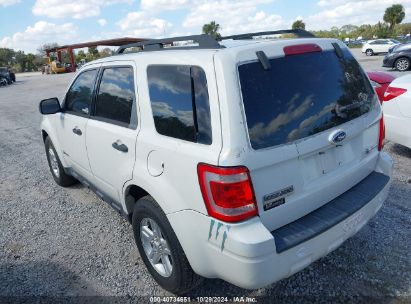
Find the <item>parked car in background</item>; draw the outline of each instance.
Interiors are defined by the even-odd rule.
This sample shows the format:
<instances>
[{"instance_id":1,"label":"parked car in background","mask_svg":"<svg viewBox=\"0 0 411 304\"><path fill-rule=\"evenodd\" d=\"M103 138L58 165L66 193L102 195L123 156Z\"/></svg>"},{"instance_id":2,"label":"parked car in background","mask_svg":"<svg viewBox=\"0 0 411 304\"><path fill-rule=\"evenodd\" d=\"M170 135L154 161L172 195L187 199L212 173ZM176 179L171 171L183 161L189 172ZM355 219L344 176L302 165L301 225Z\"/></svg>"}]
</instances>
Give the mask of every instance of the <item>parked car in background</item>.
<instances>
[{"instance_id":1,"label":"parked car in background","mask_svg":"<svg viewBox=\"0 0 411 304\"><path fill-rule=\"evenodd\" d=\"M353 40L345 41L343 42L349 47L358 47L363 45L366 41L365 41L361 39L357 40Z\"/></svg>"},{"instance_id":2,"label":"parked car in background","mask_svg":"<svg viewBox=\"0 0 411 304\"><path fill-rule=\"evenodd\" d=\"M411 43L407 43L407 44L398 45L394 46L389 50L388 54L384 57L383 62L383 67L395 68L396 70L401 71L405 71L409 69L411 65Z\"/></svg>"},{"instance_id":3,"label":"parked car in background","mask_svg":"<svg viewBox=\"0 0 411 304\"><path fill-rule=\"evenodd\" d=\"M401 43L397 40L393 39L378 39L374 40L370 40L363 45L362 49L362 53L364 53L368 56L371 56L377 54L383 53L387 53L390 48L392 46L400 44Z\"/></svg>"},{"instance_id":4,"label":"parked car in background","mask_svg":"<svg viewBox=\"0 0 411 304\"><path fill-rule=\"evenodd\" d=\"M1 74L0 76L0 87L3 86L7 86L8 84L6 77L5 79Z\"/></svg>"},{"instance_id":5,"label":"parked car in background","mask_svg":"<svg viewBox=\"0 0 411 304\"><path fill-rule=\"evenodd\" d=\"M384 94L386 90L389 85L396 77L393 75L388 73L382 72L367 72L369 79L370 77L371 83L376 91L379 99L381 103L382 103L384 96Z\"/></svg>"},{"instance_id":6,"label":"parked car in background","mask_svg":"<svg viewBox=\"0 0 411 304\"><path fill-rule=\"evenodd\" d=\"M384 95L383 104L384 119L386 128L386 139L411 148L411 75L406 75L395 79L388 87Z\"/></svg>"},{"instance_id":7,"label":"parked car in background","mask_svg":"<svg viewBox=\"0 0 411 304\"><path fill-rule=\"evenodd\" d=\"M7 83L7 84L11 84L13 82L12 78L10 74L9 68L5 67L0 67L0 76L5 79L6 79Z\"/></svg>"},{"instance_id":8,"label":"parked car in background","mask_svg":"<svg viewBox=\"0 0 411 304\"><path fill-rule=\"evenodd\" d=\"M10 78L12 82L16 82L16 78L15 74L13 70L9 68L8 70L9 72Z\"/></svg>"}]
</instances>

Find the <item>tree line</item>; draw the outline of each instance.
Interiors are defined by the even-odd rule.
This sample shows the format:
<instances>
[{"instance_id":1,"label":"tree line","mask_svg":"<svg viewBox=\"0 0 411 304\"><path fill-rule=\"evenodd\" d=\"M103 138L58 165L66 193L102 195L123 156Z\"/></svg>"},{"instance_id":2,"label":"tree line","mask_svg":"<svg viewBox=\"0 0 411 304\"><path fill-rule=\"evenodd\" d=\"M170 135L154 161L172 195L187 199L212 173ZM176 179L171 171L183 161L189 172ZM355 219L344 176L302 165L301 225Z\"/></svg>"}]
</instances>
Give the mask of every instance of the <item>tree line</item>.
<instances>
[{"instance_id":1,"label":"tree line","mask_svg":"<svg viewBox=\"0 0 411 304\"><path fill-rule=\"evenodd\" d=\"M383 20L374 25L366 24L359 26L349 24L338 27L333 27L329 30L311 31L314 35L320 38L335 38L343 40L347 38L354 39L361 37L366 40L376 38L387 38L391 37L404 36L411 33L411 23L407 23L401 24L405 17L404 7L400 4L395 4L385 9ZM220 32L221 28L220 24L216 23L214 20L209 23L204 25L202 29L203 33L212 35L216 39L222 38ZM292 25L292 29L306 29L306 24L301 20L296 20ZM292 35L283 35L283 37L292 37Z\"/></svg>"}]
</instances>

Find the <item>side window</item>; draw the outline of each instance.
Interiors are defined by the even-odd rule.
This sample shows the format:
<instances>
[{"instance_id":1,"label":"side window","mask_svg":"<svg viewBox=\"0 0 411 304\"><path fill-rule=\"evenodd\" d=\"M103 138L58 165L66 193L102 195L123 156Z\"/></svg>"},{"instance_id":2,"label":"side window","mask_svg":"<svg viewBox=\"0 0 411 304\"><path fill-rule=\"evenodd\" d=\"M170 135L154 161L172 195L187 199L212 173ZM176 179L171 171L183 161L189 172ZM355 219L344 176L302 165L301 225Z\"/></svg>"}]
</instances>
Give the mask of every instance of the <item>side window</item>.
<instances>
[{"instance_id":1,"label":"side window","mask_svg":"<svg viewBox=\"0 0 411 304\"><path fill-rule=\"evenodd\" d=\"M201 68L195 66L177 65L153 65L148 67L147 72L150 98L154 119L155 126L158 133L183 140L205 144L212 144L211 122L210 115L208 90L206 76L204 72Z\"/></svg>"},{"instance_id":2,"label":"side window","mask_svg":"<svg viewBox=\"0 0 411 304\"><path fill-rule=\"evenodd\" d=\"M94 116L125 127L136 128L137 124L134 80L133 67L113 67L111 68L105 68L103 71L98 91L95 108Z\"/></svg>"},{"instance_id":3,"label":"side window","mask_svg":"<svg viewBox=\"0 0 411 304\"><path fill-rule=\"evenodd\" d=\"M90 105L91 105L94 86L95 81L98 70L96 69L85 71L78 76L67 93L65 101L65 110L85 115L88 115L90 111Z\"/></svg>"}]
</instances>

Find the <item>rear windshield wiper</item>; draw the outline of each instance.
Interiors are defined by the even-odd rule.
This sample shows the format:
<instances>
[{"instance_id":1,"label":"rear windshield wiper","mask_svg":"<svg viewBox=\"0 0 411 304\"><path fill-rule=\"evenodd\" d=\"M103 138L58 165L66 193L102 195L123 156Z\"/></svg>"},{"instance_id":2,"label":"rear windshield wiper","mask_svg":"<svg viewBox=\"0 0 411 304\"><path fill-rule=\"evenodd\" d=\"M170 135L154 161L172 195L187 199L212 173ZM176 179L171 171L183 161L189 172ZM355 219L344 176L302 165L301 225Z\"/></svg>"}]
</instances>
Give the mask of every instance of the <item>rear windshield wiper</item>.
<instances>
[{"instance_id":1,"label":"rear windshield wiper","mask_svg":"<svg viewBox=\"0 0 411 304\"><path fill-rule=\"evenodd\" d=\"M264 70L267 71L271 69L271 65L268 58L265 53L264 51L257 51L256 54L257 57Z\"/></svg>"},{"instance_id":2,"label":"rear windshield wiper","mask_svg":"<svg viewBox=\"0 0 411 304\"><path fill-rule=\"evenodd\" d=\"M337 102L337 104L334 109L335 114L339 117L344 118L348 117L347 116L346 112L350 111L351 110L356 109L362 106L367 102L365 101L353 101L353 103L348 105L342 106L340 106Z\"/></svg>"},{"instance_id":3,"label":"rear windshield wiper","mask_svg":"<svg viewBox=\"0 0 411 304\"><path fill-rule=\"evenodd\" d=\"M332 45L334 49L337 56L337 57L341 58L345 58L344 57L343 53L339 45L337 44L339 43L332 43Z\"/></svg>"},{"instance_id":4,"label":"rear windshield wiper","mask_svg":"<svg viewBox=\"0 0 411 304\"><path fill-rule=\"evenodd\" d=\"M344 112L358 108L365 104L365 102L363 101L354 101L353 103L349 105L343 106L338 107L338 109L340 112Z\"/></svg>"}]
</instances>

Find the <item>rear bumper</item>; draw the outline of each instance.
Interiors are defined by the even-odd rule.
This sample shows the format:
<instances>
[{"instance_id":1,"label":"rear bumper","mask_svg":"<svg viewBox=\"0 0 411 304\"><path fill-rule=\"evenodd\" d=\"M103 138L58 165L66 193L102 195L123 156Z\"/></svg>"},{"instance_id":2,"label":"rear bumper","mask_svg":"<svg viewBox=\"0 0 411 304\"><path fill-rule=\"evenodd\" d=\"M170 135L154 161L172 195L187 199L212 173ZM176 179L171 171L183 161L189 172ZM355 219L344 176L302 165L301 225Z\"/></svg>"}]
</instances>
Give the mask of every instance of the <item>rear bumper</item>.
<instances>
[{"instance_id":1,"label":"rear bumper","mask_svg":"<svg viewBox=\"0 0 411 304\"><path fill-rule=\"evenodd\" d=\"M349 190L326 204L303 217L276 230L272 232L275 240L276 248L277 253L281 253L309 240L322 233L332 228L339 223L343 221L358 211L373 200L388 183L390 179L387 175L375 171ZM358 222L361 220L359 215Z\"/></svg>"},{"instance_id":2,"label":"rear bumper","mask_svg":"<svg viewBox=\"0 0 411 304\"><path fill-rule=\"evenodd\" d=\"M352 213L346 216L338 222L308 238L281 249L278 241L281 237L267 230L262 224L258 217L239 224L229 224L218 221L195 211L187 210L167 215L177 235L191 265L195 272L205 277L212 278L220 278L240 287L251 289L265 286L295 273L306 267L314 261L339 247L343 242L357 232L377 213L388 194L392 172L392 160L386 153L380 153L376 171L387 177L385 183L381 183L379 188L368 202L361 201L360 189L355 189L352 196L346 196L354 203L361 204L359 208L354 208ZM367 184L361 189L364 191L371 186ZM295 230L294 237L299 233Z\"/></svg>"}]
</instances>

